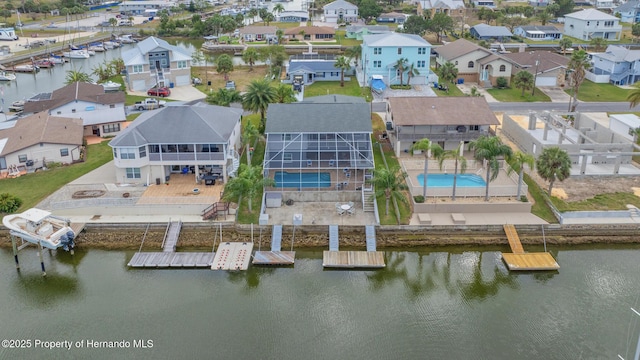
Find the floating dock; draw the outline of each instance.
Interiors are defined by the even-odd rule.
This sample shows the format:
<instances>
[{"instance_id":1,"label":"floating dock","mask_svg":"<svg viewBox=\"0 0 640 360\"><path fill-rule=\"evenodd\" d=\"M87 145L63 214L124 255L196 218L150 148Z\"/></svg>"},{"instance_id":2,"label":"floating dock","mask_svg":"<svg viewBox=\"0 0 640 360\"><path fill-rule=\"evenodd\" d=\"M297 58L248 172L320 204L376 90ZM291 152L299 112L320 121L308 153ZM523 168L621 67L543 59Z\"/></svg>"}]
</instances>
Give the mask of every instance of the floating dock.
<instances>
[{"instance_id":1,"label":"floating dock","mask_svg":"<svg viewBox=\"0 0 640 360\"><path fill-rule=\"evenodd\" d=\"M367 251L339 251L339 233L337 225L329 225L329 251L323 251L323 267L330 268L385 268L384 252L376 251L375 229L372 225L365 228Z\"/></svg>"},{"instance_id":2,"label":"floating dock","mask_svg":"<svg viewBox=\"0 0 640 360\"><path fill-rule=\"evenodd\" d=\"M508 224L504 224L504 229L512 251L512 253L502 253L502 257L509 270L514 271L526 271L549 270L559 270L559 265L549 252L525 253L514 225Z\"/></svg>"},{"instance_id":3,"label":"floating dock","mask_svg":"<svg viewBox=\"0 0 640 360\"><path fill-rule=\"evenodd\" d=\"M137 252L128 263L128 267L139 268L210 268L213 263L214 256L214 252Z\"/></svg>"},{"instance_id":4,"label":"floating dock","mask_svg":"<svg viewBox=\"0 0 640 360\"><path fill-rule=\"evenodd\" d=\"M256 251L253 259L252 264L257 265L293 265L295 258L295 251L281 251L282 231L282 225L274 225L272 230L271 251Z\"/></svg>"},{"instance_id":5,"label":"floating dock","mask_svg":"<svg viewBox=\"0 0 640 360\"><path fill-rule=\"evenodd\" d=\"M219 245L212 264L211 267L212 270L247 270L251 257L253 246L253 242L224 242Z\"/></svg>"}]
</instances>

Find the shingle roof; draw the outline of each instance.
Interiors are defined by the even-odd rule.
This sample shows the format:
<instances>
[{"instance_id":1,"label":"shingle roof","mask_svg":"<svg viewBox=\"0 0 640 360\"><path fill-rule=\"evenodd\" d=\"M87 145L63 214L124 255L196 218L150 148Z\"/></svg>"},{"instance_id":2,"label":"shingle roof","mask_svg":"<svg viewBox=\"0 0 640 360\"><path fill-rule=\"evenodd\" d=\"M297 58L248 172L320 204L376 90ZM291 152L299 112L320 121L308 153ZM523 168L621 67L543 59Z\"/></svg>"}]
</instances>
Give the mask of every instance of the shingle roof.
<instances>
[{"instance_id":1,"label":"shingle roof","mask_svg":"<svg viewBox=\"0 0 640 360\"><path fill-rule=\"evenodd\" d=\"M239 29L239 33L242 34L275 34L277 30L277 26L246 26Z\"/></svg>"},{"instance_id":2,"label":"shingle roof","mask_svg":"<svg viewBox=\"0 0 640 360\"><path fill-rule=\"evenodd\" d=\"M337 103L366 103L365 99L361 97L342 95L333 94L329 95L326 95L310 97L304 99L301 103L320 103L324 104Z\"/></svg>"},{"instance_id":3,"label":"shingle roof","mask_svg":"<svg viewBox=\"0 0 640 360\"><path fill-rule=\"evenodd\" d=\"M619 12L623 12L632 11L639 7L640 7L640 1L635 0L637 1L627 1L626 3L622 4L614 9L614 13Z\"/></svg>"},{"instance_id":4,"label":"shingle roof","mask_svg":"<svg viewBox=\"0 0 640 360\"><path fill-rule=\"evenodd\" d=\"M170 143L226 143L236 125L240 120L243 110L234 108L209 105L202 103L191 105L169 106L161 109L145 112L140 116L129 126L111 141L109 145L113 147L122 146L139 146L147 144Z\"/></svg>"},{"instance_id":5,"label":"shingle roof","mask_svg":"<svg viewBox=\"0 0 640 360\"><path fill-rule=\"evenodd\" d=\"M359 8L355 5L349 2L342 0L337 0L323 6L324 11L325 10L330 9L328 10L335 9L355 9Z\"/></svg>"},{"instance_id":6,"label":"shingle roof","mask_svg":"<svg viewBox=\"0 0 640 360\"><path fill-rule=\"evenodd\" d=\"M440 56L449 61L474 51L479 50L489 55L490 51L476 44L465 39L458 39L458 40L439 47L434 50L440 55Z\"/></svg>"},{"instance_id":7,"label":"shingle roof","mask_svg":"<svg viewBox=\"0 0 640 360\"><path fill-rule=\"evenodd\" d=\"M299 133L303 132L312 133L316 133L329 132L333 133L348 132L372 132L371 116L370 105L366 103L318 103L300 102L302 103L284 104L270 104L267 113L267 117L265 133Z\"/></svg>"},{"instance_id":8,"label":"shingle roof","mask_svg":"<svg viewBox=\"0 0 640 360\"><path fill-rule=\"evenodd\" d=\"M499 125L499 122L486 101L483 97L391 97L389 103L395 126L409 125Z\"/></svg>"},{"instance_id":9,"label":"shingle roof","mask_svg":"<svg viewBox=\"0 0 640 360\"><path fill-rule=\"evenodd\" d=\"M477 32L479 36L484 37L509 37L513 35L509 29L504 26L492 26L485 24L478 24L470 28Z\"/></svg>"},{"instance_id":10,"label":"shingle roof","mask_svg":"<svg viewBox=\"0 0 640 360\"><path fill-rule=\"evenodd\" d=\"M333 65L337 62L334 60L323 61L303 60L290 60L288 73L294 72L298 70L304 70L313 72L318 71L332 71L339 72L340 70Z\"/></svg>"},{"instance_id":11,"label":"shingle roof","mask_svg":"<svg viewBox=\"0 0 640 360\"><path fill-rule=\"evenodd\" d=\"M371 35L367 35L363 36L363 45L370 46L368 47L375 46L422 46L431 46L431 44L420 36L414 34L410 34L398 33L395 32L391 33L379 34Z\"/></svg>"},{"instance_id":12,"label":"shingle roof","mask_svg":"<svg viewBox=\"0 0 640 360\"><path fill-rule=\"evenodd\" d=\"M565 17L583 20L618 20L618 18L614 16L605 13L592 8L588 9L584 9L579 11L564 15Z\"/></svg>"},{"instance_id":13,"label":"shingle roof","mask_svg":"<svg viewBox=\"0 0 640 360\"><path fill-rule=\"evenodd\" d=\"M421 0L420 3L423 9L433 9L431 8L440 9L444 8L449 9L454 9L465 8L464 0Z\"/></svg>"},{"instance_id":14,"label":"shingle roof","mask_svg":"<svg viewBox=\"0 0 640 360\"><path fill-rule=\"evenodd\" d=\"M103 85L92 84L83 82L75 82L53 91L49 100L29 101L25 103L24 110L25 113L40 112L58 107L76 100L89 102L106 105L116 104L125 102L125 93L121 91L115 92L105 93Z\"/></svg>"},{"instance_id":15,"label":"shingle roof","mask_svg":"<svg viewBox=\"0 0 640 360\"><path fill-rule=\"evenodd\" d=\"M126 66L148 64L148 59L144 56L155 49L160 48L171 51L171 61L182 61L191 60L191 56L181 48L170 44L164 40L152 36L144 40L135 44L135 47L121 53Z\"/></svg>"},{"instance_id":16,"label":"shingle roof","mask_svg":"<svg viewBox=\"0 0 640 360\"><path fill-rule=\"evenodd\" d=\"M404 14L395 12L391 12L389 13L384 13L378 16L378 18L393 18L397 19L402 18L406 19L408 15Z\"/></svg>"},{"instance_id":17,"label":"shingle roof","mask_svg":"<svg viewBox=\"0 0 640 360\"><path fill-rule=\"evenodd\" d=\"M634 50L628 49L624 47L616 45L609 45L604 53L595 53L591 56L602 58L610 61L617 62L633 62L640 59L640 50Z\"/></svg>"},{"instance_id":18,"label":"shingle roof","mask_svg":"<svg viewBox=\"0 0 640 360\"><path fill-rule=\"evenodd\" d=\"M511 53L502 55L505 57L513 61L519 68L524 69L532 74L536 72L536 67L537 69L538 74L547 72L559 68L567 67L569 60L567 57L548 51L530 51L532 52ZM536 66L536 61L538 61L538 65Z\"/></svg>"},{"instance_id":19,"label":"shingle roof","mask_svg":"<svg viewBox=\"0 0 640 360\"><path fill-rule=\"evenodd\" d=\"M0 156L10 154L40 143L57 144L67 144L73 146L80 146L83 142L83 128L82 121L78 119L51 116L46 113L42 112L18 120L13 127L4 130L0 130L0 140L5 140L0 142L5 144L0 150Z\"/></svg>"},{"instance_id":20,"label":"shingle roof","mask_svg":"<svg viewBox=\"0 0 640 360\"><path fill-rule=\"evenodd\" d=\"M327 34L335 34L335 29L330 27L322 26L297 26L299 27L291 28L284 31L285 35L299 35L302 30L306 35Z\"/></svg>"}]
</instances>

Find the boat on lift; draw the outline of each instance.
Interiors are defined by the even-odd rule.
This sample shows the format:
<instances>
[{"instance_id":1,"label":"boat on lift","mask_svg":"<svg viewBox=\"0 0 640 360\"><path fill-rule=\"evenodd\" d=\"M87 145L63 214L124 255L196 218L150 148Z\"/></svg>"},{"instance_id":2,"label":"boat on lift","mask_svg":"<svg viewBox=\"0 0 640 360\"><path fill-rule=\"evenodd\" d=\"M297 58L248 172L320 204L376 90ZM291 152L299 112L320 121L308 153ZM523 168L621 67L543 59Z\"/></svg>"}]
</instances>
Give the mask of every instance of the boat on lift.
<instances>
[{"instance_id":1,"label":"boat on lift","mask_svg":"<svg viewBox=\"0 0 640 360\"><path fill-rule=\"evenodd\" d=\"M76 234L70 226L70 221L53 215L49 212L45 210L32 208L22 213L5 215L3 219L3 225L10 230L10 234L20 238L27 242L43 246L41 247L54 250L62 247L66 251L72 250L75 245L74 241Z\"/></svg>"},{"instance_id":2,"label":"boat on lift","mask_svg":"<svg viewBox=\"0 0 640 360\"><path fill-rule=\"evenodd\" d=\"M101 52L107 51L106 50L102 42L95 42L97 43L93 43L89 44L88 49L88 51Z\"/></svg>"},{"instance_id":3,"label":"boat on lift","mask_svg":"<svg viewBox=\"0 0 640 360\"><path fill-rule=\"evenodd\" d=\"M16 100L18 101L14 101L8 108L10 112L21 112L24 110L25 100Z\"/></svg>"},{"instance_id":4,"label":"boat on lift","mask_svg":"<svg viewBox=\"0 0 640 360\"><path fill-rule=\"evenodd\" d=\"M132 34L124 34L120 36L116 39L122 44L131 44L136 43L136 40L134 39Z\"/></svg>"},{"instance_id":5,"label":"boat on lift","mask_svg":"<svg viewBox=\"0 0 640 360\"><path fill-rule=\"evenodd\" d=\"M16 80L16 75L14 74L7 73L4 71L0 71L0 81L11 81Z\"/></svg>"},{"instance_id":6,"label":"boat on lift","mask_svg":"<svg viewBox=\"0 0 640 360\"><path fill-rule=\"evenodd\" d=\"M50 68L55 66L55 64L47 58L43 59L39 59L34 61L35 65L41 68Z\"/></svg>"}]
</instances>

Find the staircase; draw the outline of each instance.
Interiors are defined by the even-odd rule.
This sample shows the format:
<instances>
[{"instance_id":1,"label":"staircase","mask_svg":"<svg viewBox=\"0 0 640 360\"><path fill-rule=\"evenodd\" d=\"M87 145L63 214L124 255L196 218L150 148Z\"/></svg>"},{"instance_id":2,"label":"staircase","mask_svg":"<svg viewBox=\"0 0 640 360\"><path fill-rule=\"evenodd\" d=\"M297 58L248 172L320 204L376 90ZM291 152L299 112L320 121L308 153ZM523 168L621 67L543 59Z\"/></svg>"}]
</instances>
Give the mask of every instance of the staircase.
<instances>
[{"instance_id":1,"label":"staircase","mask_svg":"<svg viewBox=\"0 0 640 360\"><path fill-rule=\"evenodd\" d=\"M370 184L364 184L362 188L361 192L363 207L363 211L366 212L375 212L374 208L375 206L373 198L372 200L373 190Z\"/></svg>"},{"instance_id":2,"label":"staircase","mask_svg":"<svg viewBox=\"0 0 640 360\"><path fill-rule=\"evenodd\" d=\"M240 164L240 159L239 155L234 149L230 149L228 153L228 158L232 159L232 163L230 167L228 169L228 175L231 177L235 177L237 176L237 172Z\"/></svg>"},{"instance_id":3,"label":"staircase","mask_svg":"<svg viewBox=\"0 0 640 360\"><path fill-rule=\"evenodd\" d=\"M227 215L229 208L229 202L217 202L203 210L202 215L202 220L217 220L220 215Z\"/></svg>"}]
</instances>

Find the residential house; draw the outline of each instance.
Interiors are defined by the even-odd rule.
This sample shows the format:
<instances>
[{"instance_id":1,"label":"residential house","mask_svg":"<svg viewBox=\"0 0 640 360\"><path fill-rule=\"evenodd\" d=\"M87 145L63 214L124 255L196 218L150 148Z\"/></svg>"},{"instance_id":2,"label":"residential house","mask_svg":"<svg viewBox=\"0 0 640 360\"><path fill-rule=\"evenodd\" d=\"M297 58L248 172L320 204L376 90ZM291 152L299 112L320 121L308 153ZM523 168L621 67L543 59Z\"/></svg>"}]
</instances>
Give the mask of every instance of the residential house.
<instances>
[{"instance_id":1,"label":"residential house","mask_svg":"<svg viewBox=\"0 0 640 360\"><path fill-rule=\"evenodd\" d=\"M616 17L591 8L585 9L565 15L564 31L564 35L570 36L582 40L590 41L593 38L603 38L610 41L616 41L620 40L622 29L622 25L619 24L620 19Z\"/></svg>"},{"instance_id":2,"label":"residential house","mask_svg":"<svg viewBox=\"0 0 640 360\"><path fill-rule=\"evenodd\" d=\"M359 101L351 101L346 97L341 97L340 102L332 96L327 96L317 102L304 102L288 104L270 104L268 109L265 133L266 145L263 168L265 176L276 180L275 189L282 191L325 191L329 190L352 191L360 190L364 183L365 177L374 167L374 161L371 140L372 129L370 104Z\"/></svg>"},{"instance_id":3,"label":"residential house","mask_svg":"<svg viewBox=\"0 0 640 360\"><path fill-rule=\"evenodd\" d=\"M512 73L513 62L509 59L500 54L491 51L474 43L464 39L459 39L451 43L437 48L436 67L442 66L445 62L450 62L454 64L458 70L458 79L462 79L466 82L478 83L480 86L487 87L496 85L497 78L501 77L506 78L509 83Z\"/></svg>"},{"instance_id":4,"label":"residential house","mask_svg":"<svg viewBox=\"0 0 640 360\"><path fill-rule=\"evenodd\" d=\"M306 11L284 11L277 14L276 19L279 22L293 22L297 23L309 21L309 13Z\"/></svg>"},{"instance_id":5,"label":"residential house","mask_svg":"<svg viewBox=\"0 0 640 360\"><path fill-rule=\"evenodd\" d=\"M417 13L418 15L422 15L426 11L430 11L431 17L437 13L442 13L446 14L450 16L459 15L463 14L465 7L464 0L418 0Z\"/></svg>"},{"instance_id":6,"label":"residential house","mask_svg":"<svg viewBox=\"0 0 640 360\"><path fill-rule=\"evenodd\" d=\"M155 179L157 183L168 181L171 174L178 173L192 173L195 179L209 180L211 176L221 178L225 183L229 176L235 174L239 165L239 157L236 151L240 146L242 109L209 105L202 103L191 105L169 106L161 109L145 112L108 144L113 148L114 161L117 179L127 183L146 183Z\"/></svg>"},{"instance_id":7,"label":"residential house","mask_svg":"<svg viewBox=\"0 0 640 360\"><path fill-rule=\"evenodd\" d=\"M550 2L549 0L529 0L528 3L530 6L537 7L541 7L548 6Z\"/></svg>"},{"instance_id":8,"label":"residential house","mask_svg":"<svg viewBox=\"0 0 640 360\"><path fill-rule=\"evenodd\" d=\"M341 103L366 103L366 100L364 98L357 96L351 96L335 94L326 95L316 96L306 98L301 102L306 103L318 103L322 104Z\"/></svg>"},{"instance_id":9,"label":"residential house","mask_svg":"<svg viewBox=\"0 0 640 360\"><path fill-rule=\"evenodd\" d=\"M426 137L446 150L456 149L462 142L466 143L476 140L481 136L495 134L495 129L500 123L483 97L390 97L386 117L387 129L391 143L398 157L403 152L407 152L414 143Z\"/></svg>"},{"instance_id":10,"label":"residential house","mask_svg":"<svg viewBox=\"0 0 640 360\"><path fill-rule=\"evenodd\" d=\"M148 10L168 10L177 6L177 3L173 1L146 1L148 0L141 1L135 0L137 1L124 1L119 4L119 12L127 14L136 15L144 15L148 13L147 9Z\"/></svg>"},{"instance_id":11,"label":"residential house","mask_svg":"<svg viewBox=\"0 0 640 360\"><path fill-rule=\"evenodd\" d=\"M164 40L152 36L142 41L135 44L133 48L122 52L122 57L126 67L126 83L129 89L136 91L145 91L155 86L167 87L174 86L183 86L191 84L191 63L192 59L191 55L179 47L171 45Z\"/></svg>"},{"instance_id":12,"label":"residential house","mask_svg":"<svg viewBox=\"0 0 640 360\"><path fill-rule=\"evenodd\" d=\"M308 85L312 84L316 81L340 81L341 77L341 70L335 67L336 60L334 55L328 54L308 54L299 54L290 56L289 62L285 65L286 77L282 82L287 83L292 83ZM345 74L352 74L352 71L347 70ZM349 77L345 76L345 81L350 81Z\"/></svg>"},{"instance_id":13,"label":"residential house","mask_svg":"<svg viewBox=\"0 0 640 360\"><path fill-rule=\"evenodd\" d=\"M376 22L379 23L389 23L404 24L407 18L407 15L405 14L395 12L391 12L389 13L385 13L380 15L376 18Z\"/></svg>"},{"instance_id":14,"label":"residential house","mask_svg":"<svg viewBox=\"0 0 640 360\"><path fill-rule=\"evenodd\" d=\"M16 173L43 167L52 162L57 163L69 164L81 159L83 140L83 128L81 119L73 118L52 116L45 112L41 112L11 122L0 128L0 178L12 175Z\"/></svg>"},{"instance_id":15,"label":"residential house","mask_svg":"<svg viewBox=\"0 0 640 360\"><path fill-rule=\"evenodd\" d=\"M598 77L605 75L604 81L596 80L598 82L610 82L617 85L626 85L633 84L640 80L640 50L633 50L617 45L609 45L604 53L595 53L591 54L593 67L590 72Z\"/></svg>"},{"instance_id":16,"label":"residential house","mask_svg":"<svg viewBox=\"0 0 640 360\"><path fill-rule=\"evenodd\" d=\"M105 93L103 86L82 82L75 82L58 89L50 93L43 93L24 103L24 113L36 113L45 112L52 116L81 119L84 127L84 136L94 136L104 137L117 135L123 128L127 120L125 112L125 93L120 91Z\"/></svg>"},{"instance_id":17,"label":"residential house","mask_svg":"<svg viewBox=\"0 0 640 360\"><path fill-rule=\"evenodd\" d=\"M522 70L530 72L534 77L536 86L563 86L565 83L566 72L569 60L568 58L557 53L546 51L531 51L529 52L524 52L504 54L504 57L511 60L514 64L513 72L514 74Z\"/></svg>"},{"instance_id":18,"label":"residential house","mask_svg":"<svg viewBox=\"0 0 640 360\"><path fill-rule=\"evenodd\" d=\"M635 23L640 21L640 0L632 0L624 3L615 8L613 11L614 14L620 14L620 21L628 23Z\"/></svg>"},{"instance_id":19,"label":"residential house","mask_svg":"<svg viewBox=\"0 0 640 360\"><path fill-rule=\"evenodd\" d=\"M531 40L537 41L558 40L562 38L562 33L559 29L554 26L548 25L528 25L526 26L519 26L514 29L514 34L521 37Z\"/></svg>"},{"instance_id":20,"label":"residential house","mask_svg":"<svg viewBox=\"0 0 640 360\"><path fill-rule=\"evenodd\" d=\"M351 3L344 0L337 0L323 6L324 22L329 23L339 23L346 22L344 23L356 22L358 19L358 7Z\"/></svg>"},{"instance_id":21,"label":"residential house","mask_svg":"<svg viewBox=\"0 0 640 360\"><path fill-rule=\"evenodd\" d=\"M631 141L634 141L636 138L636 133L637 129L640 129L640 117L634 114L613 114L609 116L609 129L618 134Z\"/></svg>"},{"instance_id":22,"label":"residential house","mask_svg":"<svg viewBox=\"0 0 640 360\"><path fill-rule=\"evenodd\" d=\"M383 34L392 32L387 25L350 25L346 27L346 38L350 38L353 39L362 40L364 35Z\"/></svg>"},{"instance_id":23,"label":"residential house","mask_svg":"<svg viewBox=\"0 0 640 360\"><path fill-rule=\"evenodd\" d=\"M493 41L497 41L502 42L510 39L513 35L506 26L491 26L483 23L470 27L470 34L475 38L481 40Z\"/></svg>"},{"instance_id":24,"label":"residential house","mask_svg":"<svg viewBox=\"0 0 640 360\"><path fill-rule=\"evenodd\" d=\"M273 38L276 38L276 32L278 28L275 26L246 26L239 29L239 33L241 38L246 42L262 41L266 41Z\"/></svg>"},{"instance_id":25,"label":"residential house","mask_svg":"<svg viewBox=\"0 0 640 360\"><path fill-rule=\"evenodd\" d=\"M420 73L412 78L411 84L425 84L437 81L437 76L430 69L430 62L431 44L418 35L399 33L387 33L389 34L370 35L364 36L362 46L361 59L364 82L364 86L369 86L371 82L372 76L381 76L383 81L387 85L400 84L400 77L398 71L394 68L399 59L403 58L407 60L406 64L414 66ZM403 83L407 80L406 70L403 76Z\"/></svg>"},{"instance_id":26,"label":"residential house","mask_svg":"<svg viewBox=\"0 0 640 360\"><path fill-rule=\"evenodd\" d=\"M329 41L334 40L335 34L335 29L331 27L321 26L297 26L299 27L290 28L284 31L285 36L289 39L296 39L302 41Z\"/></svg>"},{"instance_id":27,"label":"residential house","mask_svg":"<svg viewBox=\"0 0 640 360\"><path fill-rule=\"evenodd\" d=\"M492 0L474 0L473 3L475 8L485 7L488 8L492 9L496 7L495 2Z\"/></svg>"},{"instance_id":28,"label":"residential house","mask_svg":"<svg viewBox=\"0 0 640 360\"><path fill-rule=\"evenodd\" d=\"M592 0L592 5L597 9L604 10L608 12L611 12L616 6L613 0Z\"/></svg>"}]
</instances>

